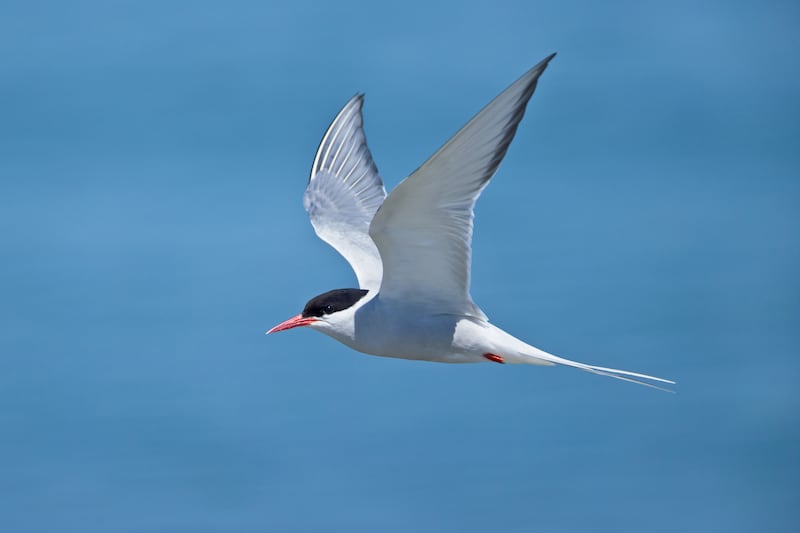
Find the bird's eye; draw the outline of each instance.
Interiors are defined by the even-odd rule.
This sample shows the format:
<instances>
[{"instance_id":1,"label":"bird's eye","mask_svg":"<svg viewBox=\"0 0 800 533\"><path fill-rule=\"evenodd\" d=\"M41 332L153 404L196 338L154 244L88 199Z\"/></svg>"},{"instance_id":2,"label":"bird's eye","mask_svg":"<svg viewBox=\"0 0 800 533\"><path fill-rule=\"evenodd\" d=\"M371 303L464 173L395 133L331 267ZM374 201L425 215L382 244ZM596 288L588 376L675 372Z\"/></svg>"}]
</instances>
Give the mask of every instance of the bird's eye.
<instances>
[{"instance_id":1,"label":"bird's eye","mask_svg":"<svg viewBox=\"0 0 800 533\"><path fill-rule=\"evenodd\" d=\"M332 305L328 304L323 309L324 313L327 314L331 314L334 312L334 308Z\"/></svg>"}]
</instances>

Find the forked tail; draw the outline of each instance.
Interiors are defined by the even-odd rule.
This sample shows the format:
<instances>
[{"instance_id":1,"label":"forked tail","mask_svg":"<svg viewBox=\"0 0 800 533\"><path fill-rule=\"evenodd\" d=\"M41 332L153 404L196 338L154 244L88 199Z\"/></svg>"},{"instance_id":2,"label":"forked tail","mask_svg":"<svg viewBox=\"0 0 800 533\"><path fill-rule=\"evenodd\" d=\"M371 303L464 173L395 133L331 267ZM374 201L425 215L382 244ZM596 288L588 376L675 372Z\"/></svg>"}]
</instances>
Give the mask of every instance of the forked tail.
<instances>
[{"instance_id":1,"label":"forked tail","mask_svg":"<svg viewBox=\"0 0 800 533\"><path fill-rule=\"evenodd\" d=\"M674 385L675 381L639 373L628 371L591 365L586 364L562 358L531 347L534 351L533 353L527 352L522 355L537 359L543 362L553 364L558 364L572 367L596 374L613 378L633 383L671 393L675 391L642 380L649 380L667 384Z\"/></svg>"}]
</instances>

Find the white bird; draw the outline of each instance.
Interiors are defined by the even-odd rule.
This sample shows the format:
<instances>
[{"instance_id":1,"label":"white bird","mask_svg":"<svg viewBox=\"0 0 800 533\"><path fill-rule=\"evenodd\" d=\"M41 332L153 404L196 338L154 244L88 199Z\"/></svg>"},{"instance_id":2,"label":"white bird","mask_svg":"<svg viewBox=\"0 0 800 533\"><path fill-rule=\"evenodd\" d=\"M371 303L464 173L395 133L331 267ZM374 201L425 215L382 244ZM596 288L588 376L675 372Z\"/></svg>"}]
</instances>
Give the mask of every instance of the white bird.
<instances>
[{"instance_id":1,"label":"white bird","mask_svg":"<svg viewBox=\"0 0 800 533\"><path fill-rule=\"evenodd\" d=\"M638 373L580 363L549 354L522 341L490 323L469 294L473 205L501 163L540 77L555 53L536 65L494 99L422 165L395 188L388 197L369 150L362 125L363 94L350 99L325 132L313 162L309 182L303 201L317 235L340 253L354 269L360 288L336 289L310 299L301 313L270 329L267 334L307 325L358 351L379 356L452 363L496 362L572 366L586 371L661 389L643 379L674 385L673 381Z\"/></svg>"}]
</instances>

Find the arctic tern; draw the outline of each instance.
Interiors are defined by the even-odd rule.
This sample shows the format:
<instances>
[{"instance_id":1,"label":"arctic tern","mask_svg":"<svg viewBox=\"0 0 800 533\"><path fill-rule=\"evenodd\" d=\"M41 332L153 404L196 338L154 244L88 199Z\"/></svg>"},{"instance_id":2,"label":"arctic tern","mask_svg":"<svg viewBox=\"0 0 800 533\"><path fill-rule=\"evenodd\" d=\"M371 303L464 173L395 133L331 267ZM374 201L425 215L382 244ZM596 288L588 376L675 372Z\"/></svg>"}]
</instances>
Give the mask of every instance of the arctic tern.
<instances>
[{"instance_id":1,"label":"arctic tern","mask_svg":"<svg viewBox=\"0 0 800 533\"><path fill-rule=\"evenodd\" d=\"M362 116L363 94L352 97L334 119L324 135L315 156L303 202L317 235L340 253L354 269L359 288L336 289L312 298L299 314L270 329L267 334L304 326L315 329L358 351L379 356L452 363L496 362L541 365L563 365L655 388L662 388L642 380L673 384L670 380L633 372L585 364L549 354L522 341L494 325L472 300L469 291L474 203L502 162L540 77L555 54L537 64L495 98L387 196L364 136Z\"/></svg>"}]
</instances>

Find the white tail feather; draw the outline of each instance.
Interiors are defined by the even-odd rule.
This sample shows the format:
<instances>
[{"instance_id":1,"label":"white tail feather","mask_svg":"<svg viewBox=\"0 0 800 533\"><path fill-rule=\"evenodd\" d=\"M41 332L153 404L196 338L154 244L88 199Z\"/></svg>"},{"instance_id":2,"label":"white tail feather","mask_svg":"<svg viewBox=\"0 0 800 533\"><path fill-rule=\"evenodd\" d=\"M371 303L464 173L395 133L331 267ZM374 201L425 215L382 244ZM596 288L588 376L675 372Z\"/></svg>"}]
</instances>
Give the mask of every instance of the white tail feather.
<instances>
[{"instance_id":1,"label":"white tail feather","mask_svg":"<svg viewBox=\"0 0 800 533\"><path fill-rule=\"evenodd\" d=\"M649 375L611 368L590 365L562 358L542 351L534 348L535 353L523 353L522 355L550 363L558 364L572 367L596 374L613 378L633 383L667 392L674 393L674 391L641 380L650 380L668 384L675 385L674 381Z\"/></svg>"},{"instance_id":2,"label":"white tail feather","mask_svg":"<svg viewBox=\"0 0 800 533\"><path fill-rule=\"evenodd\" d=\"M613 378L637 384L651 388L674 394L675 391L636 379L622 375L615 374L603 370L599 370L598 367L585 366L578 366L577 368L596 374ZM674 384L676 382L660 378L623 371L619 371L615 371L624 374L631 374L658 381L670 384Z\"/></svg>"}]
</instances>

